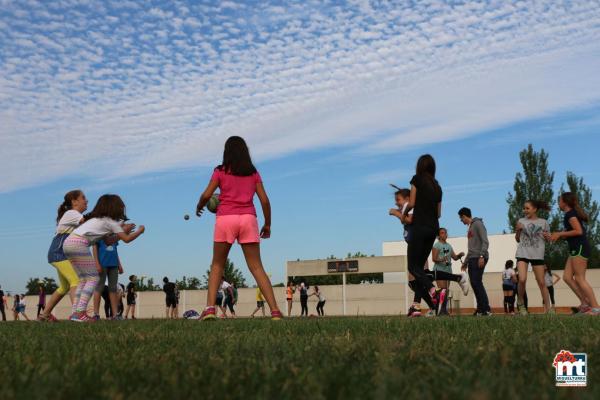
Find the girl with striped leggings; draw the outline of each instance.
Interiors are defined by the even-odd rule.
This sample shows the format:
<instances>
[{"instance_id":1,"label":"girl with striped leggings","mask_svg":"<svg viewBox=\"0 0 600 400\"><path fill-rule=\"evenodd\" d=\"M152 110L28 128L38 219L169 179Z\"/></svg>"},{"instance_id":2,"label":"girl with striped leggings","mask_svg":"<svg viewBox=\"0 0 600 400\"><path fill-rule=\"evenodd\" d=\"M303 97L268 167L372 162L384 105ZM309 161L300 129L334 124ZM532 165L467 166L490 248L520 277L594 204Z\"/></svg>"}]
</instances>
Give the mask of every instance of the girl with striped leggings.
<instances>
[{"instance_id":1,"label":"girl with striped leggings","mask_svg":"<svg viewBox=\"0 0 600 400\"><path fill-rule=\"evenodd\" d=\"M64 253L77 273L79 280L75 296L74 312L70 319L77 322L89 322L94 320L86 312L89 301L98 282L100 272L90 250L91 246L108 236L113 234L126 243L131 242L145 232L145 226L141 226L134 233L127 233L119 221L127 220L125 213L125 205L118 195L107 194L100 197L94 209L86 218L86 222L73 231L65 241L63 247Z\"/></svg>"}]
</instances>

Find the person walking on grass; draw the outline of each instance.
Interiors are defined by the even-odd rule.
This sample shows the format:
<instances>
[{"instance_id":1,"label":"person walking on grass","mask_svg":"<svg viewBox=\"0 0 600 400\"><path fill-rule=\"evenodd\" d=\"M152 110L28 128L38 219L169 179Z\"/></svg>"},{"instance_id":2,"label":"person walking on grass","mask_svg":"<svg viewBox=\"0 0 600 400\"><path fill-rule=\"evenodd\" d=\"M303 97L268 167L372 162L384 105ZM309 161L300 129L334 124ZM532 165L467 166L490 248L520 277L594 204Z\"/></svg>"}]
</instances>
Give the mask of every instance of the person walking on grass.
<instances>
[{"instance_id":1,"label":"person walking on grass","mask_svg":"<svg viewBox=\"0 0 600 400\"><path fill-rule=\"evenodd\" d=\"M1 289L1 285L0 287L0 312L2 316L2 321L6 321L6 310L5 312L6 306L6 300L4 291Z\"/></svg>"},{"instance_id":2,"label":"person walking on grass","mask_svg":"<svg viewBox=\"0 0 600 400\"><path fill-rule=\"evenodd\" d=\"M503 305L505 314L514 314L514 305L515 301L514 292L514 286L517 281L514 269L514 262L511 260L507 260L505 264L505 269L502 274L502 286L504 298Z\"/></svg>"},{"instance_id":3,"label":"person walking on grass","mask_svg":"<svg viewBox=\"0 0 600 400\"><path fill-rule=\"evenodd\" d=\"M526 287L528 266L531 265L540 291L544 306L545 313L549 313L553 312L550 306L550 299L548 290L545 283L545 241L550 229L548 222L544 219L537 216L538 210L545 210L549 212L550 208L546 202L532 200L527 200L524 205L524 218L519 219L515 228L515 238L518 244L516 255L517 261L517 268L519 272L518 289L520 297L522 297ZM520 315L527 315L528 311L525 308L523 303L519 301L517 308Z\"/></svg>"},{"instance_id":4,"label":"person walking on grass","mask_svg":"<svg viewBox=\"0 0 600 400\"><path fill-rule=\"evenodd\" d=\"M224 273L225 264L232 246L237 241L241 246L249 269L262 292L270 308L272 320L280 320L282 316L276 301L270 280L263 267L260 249L260 238L267 239L271 237L271 206L260 175L252 162L248 146L242 137L232 136L225 142L222 164L215 169L208 185L200 198L196 208L196 214L199 218L218 187L220 189L213 243L213 256L209 277L206 309L201 313L201 320L205 321L216 318L215 304L219 282ZM264 224L259 233L257 217L253 201L254 194L258 195L264 216Z\"/></svg>"},{"instance_id":5,"label":"person walking on grass","mask_svg":"<svg viewBox=\"0 0 600 400\"><path fill-rule=\"evenodd\" d=\"M36 317L39 318L41 312L44 311L46 303L46 294L43 285L39 285L38 296L38 302L37 313Z\"/></svg>"},{"instance_id":6,"label":"person walking on grass","mask_svg":"<svg viewBox=\"0 0 600 400\"><path fill-rule=\"evenodd\" d=\"M129 282L126 288L126 297L127 307L125 313L125 319L128 319L130 314L131 315L131 319L135 320L136 302L137 297L136 288L135 290L137 278L135 275L129 275ZM131 310L131 314L130 313Z\"/></svg>"},{"instance_id":7,"label":"person walking on grass","mask_svg":"<svg viewBox=\"0 0 600 400\"><path fill-rule=\"evenodd\" d=\"M546 264L545 276L544 274L545 279L545 283L549 293L551 304L551 306L554 310L555 304L554 289L554 285L559 282L561 278L557 274L552 272L550 267Z\"/></svg>"},{"instance_id":8,"label":"person walking on grass","mask_svg":"<svg viewBox=\"0 0 600 400\"><path fill-rule=\"evenodd\" d=\"M26 313L26 299L24 293L19 296L17 294L18 300L19 298L17 305L17 318L19 314L23 316L27 321L30 321Z\"/></svg>"},{"instance_id":9,"label":"person walking on grass","mask_svg":"<svg viewBox=\"0 0 600 400\"><path fill-rule=\"evenodd\" d=\"M472 288L476 298L477 303L476 316L492 316L487 293L483 283L483 275L487 264L489 260L489 242L486 228L482 219L473 217L470 208L464 207L457 212L462 223L468 226L468 251L465 262L462 268L463 271L467 270Z\"/></svg>"},{"instance_id":10,"label":"person walking on grass","mask_svg":"<svg viewBox=\"0 0 600 400\"><path fill-rule=\"evenodd\" d=\"M166 313L166 319L177 319L176 309L177 311L177 305L176 284L169 281L168 277L163 277L163 292L165 293Z\"/></svg>"},{"instance_id":11,"label":"person walking on grass","mask_svg":"<svg viewBox=\"0 0 600 400\"><path fill-rule=\"evenodd\" d=\"M579 313L596 316L600 315L600 306L598 303L592 287L586 279L585 275L588 265L588 260L591 254L591 247L587 237L587 230L585 224L589 222L589 217L580 206L576 194L569 192L565 192L560 196L558 201L559 207L564 214L564 230L561 232L556 232L547 235L547 238L554 242L561 240L567 240L569 251L569 256L566 263L563 275L563 279L579 299L581 303L579 307Z\"/></svg>"},{"instance_id":12,"label":"person walking on grass","mask_svg":"<svg viewBox=\"0 0 600 400\"><path fill-rule=\"evenodd\" d=\"M427 261L439 230L439 219L441 215L442 197L443 193L441 187L436 179L436 166L435 161L431 155L426 154L420 157L417 163L416 172L411 181L411 187L408 205L403 213L406 218L414 210L409 242L407 250L408 268L415 281L414 286L415 292L420 291L421 296L425 299L430 298L433 306L444 302L446 298L446 289L441 289L438 293L423 268Z\"/></svg>"},{"instance_id":13,"label":"person walking on grass","mask_svg":"<svg viewBox=\"0 0 600 400\"><path fill-rule=\"evenodd\" d=\"M452 246L447 241L448 233L446 228L440 228L438 232L438 240L433 246L432 250L433 272L437 287L441 289L449 289L450 280L446 279L448 275L452 275L452 260L457 261L464 257L465 253L463 252L456 254ZM466 273L464 272L459 277L460 281L458 282L465 296L468 292ZM448 315L447 306L448 299L446 295L446 299L438 305L438 315L444 316Z\"/></svg>"},{"instance_id":14,"label":"person walking on grass","mask_svg":"<svg viewBox=\"0 0 600 400\"><path fill-rule=\"evenodd\" d=\"M320 316L324 316L324 306L326 302L326 299L323 293L318 286L315 285L313 288L313 293L310 295L317 297L318 301L316 308L317 314Z\"/></svg>"},{"instance_id":15,"label":"person walking on grass","mask_svg":"<svg viewBox=\"0 0 600 400\"><path fill-rule=\"evenodd\" d=\"M221 281L221 289L223 292L223 313L222 317L227 319L227 310L229 309L232 318L236 318L234 307L234 294L233 287L225 278L225 276L222 276Z\"/></svg>"},{"instance_id":16,"label":"person walking on grass","mask_svg":"<svg viewBox=\"0 0 600 400\"><path fill-rule=\"evenodd\" d=\"M264 298L261 291L259 287L257 287L256 290L256 300L257 306L256 308L250 316L253 319L255 315L260 309L264 318L265 317L265 313Z\"/></svg>"},{"instance_id":17,"label":"person walking on grass","mask_svg":"<svg viewBox=\"0 0 600 400\"><path fill-rule=\"evenodd\" d=\"M301 316L307 317L308 315L308 291L309 287L307 286L305 282L301 282L299 287L300 295L301 312Z\"/></svg>"}]
</instances>

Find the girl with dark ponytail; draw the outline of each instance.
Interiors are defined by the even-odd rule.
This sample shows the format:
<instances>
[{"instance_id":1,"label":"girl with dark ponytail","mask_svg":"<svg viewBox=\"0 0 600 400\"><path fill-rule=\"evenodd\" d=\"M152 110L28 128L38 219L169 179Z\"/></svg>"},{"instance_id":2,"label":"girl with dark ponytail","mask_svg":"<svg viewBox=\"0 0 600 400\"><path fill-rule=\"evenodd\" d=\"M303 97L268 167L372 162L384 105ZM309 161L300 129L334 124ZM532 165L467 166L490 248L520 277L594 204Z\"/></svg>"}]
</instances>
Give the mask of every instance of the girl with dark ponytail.
<instances>
[{"instance_id":1,"label":"girl with dark ponytail","mask_svg":"<svg viewBox=\"0 0 600 400\"><path fill-rule=\"evenodd\" d=\"M74 302L76 288L79 282L78 276L63 251L63 243L73 230L81 224L84 220L83 212L87 209L88 202L84 194L81 190L72 190L65 194L63 203L58 207L56 223L57 221L57 227L55 235L51 243L48 253L48 262L57 269L59 281L59 286L56 291L52 295L43 312L39 315L38 320L43 321L54 321L55 319L51 312L58 303L68 292L72 303Z\"/></svg>"},{"instance_id":2,"label":"girl with dark ponytail","mask_svg":"<svg viewBox=\"0 0 600 400\"><path fill-rule=\"evenodd\" d=\"M595 296L593 289L586 279L585 275L591 250L590 244L588 240L585 223L589 222L589 218L580 206L576 194L569 192L561 194L558 201L560 209L564 212L564 231L552 233L549 237L552 241L557 241L563 239L567 241L569 249L569 254L564 271L563 278L565 282L570 287L580 300L579 313L591 315L600 315L600 307Z\"/></svg>"}]
</instances>

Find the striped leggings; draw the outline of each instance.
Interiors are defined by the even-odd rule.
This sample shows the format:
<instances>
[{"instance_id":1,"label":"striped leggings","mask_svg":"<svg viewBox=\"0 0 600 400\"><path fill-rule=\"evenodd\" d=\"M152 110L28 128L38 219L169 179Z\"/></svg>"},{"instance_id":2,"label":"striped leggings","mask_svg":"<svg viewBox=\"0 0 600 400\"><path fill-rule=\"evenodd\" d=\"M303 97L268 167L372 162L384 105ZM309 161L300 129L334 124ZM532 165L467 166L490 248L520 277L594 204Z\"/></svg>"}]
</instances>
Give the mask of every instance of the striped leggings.
<instances>
[{"instance_id":1,"label":"striped leggings","mask_svg":"<svg viewBox=\"0 0 600 400\"><path fill-rule=\"evenodd\" d=\"M89 301L99 280L99 275L96 269L96 264L89 249L89 240L75 235L71 235L64 241L63 250L65 255L71 263L79 279L75 296L75 300L73 304L73 313L79 313L86 312Z\"/></svg>"}]
</instances>

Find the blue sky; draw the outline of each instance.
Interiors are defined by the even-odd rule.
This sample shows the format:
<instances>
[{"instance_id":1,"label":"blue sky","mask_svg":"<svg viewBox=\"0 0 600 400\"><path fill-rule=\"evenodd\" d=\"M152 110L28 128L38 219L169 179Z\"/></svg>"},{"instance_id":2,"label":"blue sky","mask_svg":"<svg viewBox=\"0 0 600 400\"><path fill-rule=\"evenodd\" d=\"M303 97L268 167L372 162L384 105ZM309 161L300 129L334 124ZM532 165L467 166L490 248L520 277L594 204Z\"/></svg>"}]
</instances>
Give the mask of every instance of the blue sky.
<instances>
[{"instance_id":1,"label":"blue sky","mask_svg":"<svg viewBox=\"0 0 600 400\"><path fill-rule=\"evenodd\" d=\"M407 183L419 155L427 151L436 157L445 194L443 222L455 236L465 231L455 216L457 209L467 204L486 221L492 233L506 229L506 197L519 166L517 153L529 143L547 150L559 185L568 169L585 178L597 195L600 184L596 158L600 140L600 6L596 1L550 2L404 2L380 4L365 1L280 3L81 1L62 0L53 2L0 1L0 251L2 255L0 284L8 290L21 290L28 276L55 276L45 259L57 207L65 191L81 187L93 203L103 192L119 193L127 203L129 216L149 230L140 240L120 248L126 272L156 277L202 276L210 263L213 216L184 222L220 157L225 139L233 134L246 137L273 203L273 238L263 243L263 258L275 281L283 280L285 260L359 251L380 254L382 241L400 239L402 230L386 211L393 205L388 182ZM231 259L245 271L240 250L235 248Z\"/></svg>"}]
</instances>

